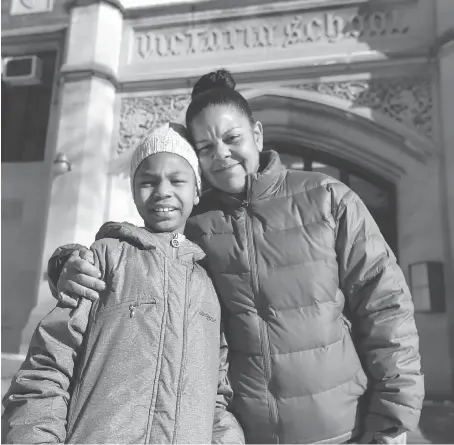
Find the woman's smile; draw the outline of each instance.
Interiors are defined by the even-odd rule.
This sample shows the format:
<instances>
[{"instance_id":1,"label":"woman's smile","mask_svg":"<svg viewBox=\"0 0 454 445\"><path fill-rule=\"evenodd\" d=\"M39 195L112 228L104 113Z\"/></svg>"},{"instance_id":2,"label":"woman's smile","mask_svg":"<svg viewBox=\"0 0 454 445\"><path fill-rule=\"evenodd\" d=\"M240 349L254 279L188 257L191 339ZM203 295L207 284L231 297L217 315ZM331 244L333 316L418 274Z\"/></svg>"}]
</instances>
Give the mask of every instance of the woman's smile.
<instances>
[{"instance_id":1,"label":"woman's smile","mask_svg":"<svg viewBox=\"0 0 454 445\"><path fill-rule=\"evenodd\" d=\"M237 163L233 163L229 164L214 168L213 171L215 173L221 173L228 172L232 170L236 167L240 165L240 163L236 162Z\"/></svg>"}]
</instances>

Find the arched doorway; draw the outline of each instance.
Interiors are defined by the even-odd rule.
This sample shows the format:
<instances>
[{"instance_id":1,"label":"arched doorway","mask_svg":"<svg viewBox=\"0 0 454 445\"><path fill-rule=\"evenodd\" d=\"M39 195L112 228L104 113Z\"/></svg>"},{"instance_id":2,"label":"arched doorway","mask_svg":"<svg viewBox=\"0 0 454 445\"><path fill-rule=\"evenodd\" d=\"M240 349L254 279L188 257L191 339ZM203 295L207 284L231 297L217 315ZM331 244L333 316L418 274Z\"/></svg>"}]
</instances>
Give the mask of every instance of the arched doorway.
<instances>
[{"instance_id":1,"label":"arched doorway","mask_svg":"<svg viewBox=\"0 0 454 445\"><path fill-rule=\"evenodd\" d=\"M431 202L420 203L421 183L415 180L428 175L434 151L433 143L411 129L369 108L358 107L348 101L308 91L281 87L277 88L250 89L243 92L249 102L255 118L263 124L265 146L284 154L298 156L295 161L301 169L322 171L341 180L348 185L361 197L368 207L404 270L414 261L416 246L426 239L426 226L417 230L425 237L418 236L411 217L415 209L421 210L421 205L429 207ZM415 194L415 186L420 190L420 197Z\"/></svg>"},{"instance_id":2,"label":"arched doorway","mask_svg":"<svg viewBox=\"0 0 454 445\"><path fill-rule=\"evenodd\" d=\"M326 174L339 180L350 187L363 201L377 223L384 237L396 256L398 255L397 224L396 195L395 184L351 162L331 154L295 144L275 141L266 141L265 149L277 147L283 165L290 169L309 171L314 171Z\"/></svg>"}]
</instances>

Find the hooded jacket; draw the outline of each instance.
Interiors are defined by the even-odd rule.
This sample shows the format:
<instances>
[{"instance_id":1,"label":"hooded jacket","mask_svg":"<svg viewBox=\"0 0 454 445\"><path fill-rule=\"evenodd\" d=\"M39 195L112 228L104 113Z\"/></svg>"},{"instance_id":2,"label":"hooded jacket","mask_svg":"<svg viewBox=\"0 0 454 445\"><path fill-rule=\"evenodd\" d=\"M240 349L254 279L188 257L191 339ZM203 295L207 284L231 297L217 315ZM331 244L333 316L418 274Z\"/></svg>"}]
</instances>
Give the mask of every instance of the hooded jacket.
<instances>
[{"instance_id":1,"label":"hooded jacket","mask_svg":"<svg viewBox=\"0 0 454 445\"><path fill-rule=\"evenodd\" d=\"M396 259L364 204L355 193L342 183L323 174L285 169L275 151L261 153L260 174L248 176L247 195L244 201L217 190L206 192L186 226L186 235L205 250L209 271L223 304L226 333L229 341L230 375L234 392L233 409L243 428L247 443L340 443L367 433L387 433L389 429L412 430L417 427L424 395L423 377L420 368L419 341L414 319L414 310L410 293ZM62 266L75 246L68 246L66 251L58 252L50 259L48 273L54 289Z\"/></svg>"},{"instance_id":2,"label":"hooded jacket","mask_svg":"<svg viewBox=\"0 0 454 445\"><path fill-rule=\"evenodd\" d=\"M178 248L171 245L172 233L155 234L129 224L106 223L101 229L91 248L107 286L97 302L81 301L76 309L65 308L60 304L44 318L34 333L27 356L4 399L5 410L2 421L3 443L244 443L243 433L235 418L225 409L232 395L227 376L227 349L220 327L220 306L211 281L202 267L196 262L205 256L199 247L185 239Z\"/></svg>"}]
</instances>

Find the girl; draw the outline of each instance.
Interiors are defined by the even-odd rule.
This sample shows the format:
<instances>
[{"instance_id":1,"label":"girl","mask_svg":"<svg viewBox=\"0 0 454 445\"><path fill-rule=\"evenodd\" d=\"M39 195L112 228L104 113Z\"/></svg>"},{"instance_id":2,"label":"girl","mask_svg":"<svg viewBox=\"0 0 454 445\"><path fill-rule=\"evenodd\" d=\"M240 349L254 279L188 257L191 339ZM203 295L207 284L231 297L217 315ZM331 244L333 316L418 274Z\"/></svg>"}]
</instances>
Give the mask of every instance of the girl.
<instances>
[{"instance_id":1,"label":"girl","mask_svg":"<svg viewBox=\"0 0 454 445\"><path fill-rule=\"evenodd\" d=\"M243 431L227 408L232 393L227 378L227 353L225 341L220 336L220 306L212 284L204 269L197 263L204 255L201 249L183 236L187 218L199 200L200 180L198 161L181 128L167 124L148 135L135 150L131 164L131 185L135 204L146 226L139 227L126 223L107 223L101 228L91 249L104 279L109 285L96 302L84 300L73 310L58 305L39 325L32 339L27 357L14 379L4 400L5 410L2 421L3 443L244 443Z\"/></svg>"}]
</instances>

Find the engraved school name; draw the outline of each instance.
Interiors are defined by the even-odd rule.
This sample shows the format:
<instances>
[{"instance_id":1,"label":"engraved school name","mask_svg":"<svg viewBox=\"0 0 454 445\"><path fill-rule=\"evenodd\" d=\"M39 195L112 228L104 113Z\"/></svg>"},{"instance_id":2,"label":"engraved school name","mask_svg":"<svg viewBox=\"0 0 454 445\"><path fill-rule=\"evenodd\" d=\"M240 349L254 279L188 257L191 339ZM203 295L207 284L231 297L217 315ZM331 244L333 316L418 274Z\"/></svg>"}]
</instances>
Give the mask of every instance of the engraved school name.
<instances>
[{"instance_id":1,"label":"engraved school name","mask_svg":"<svg viewBox=\"0 0 454 445\"><path fill-rule=\"evenodd\" d=\"M288 48L300 45L321 42L334 43L340 40L349 39L373 38L388 35L400 35L408 33L408 28L403 21L403 14L399 11L379 11L366 14L354 14L348 17L344 17L334 12L328 12L308 18L297 16L287 23L266 23L254 25L250 24L238 25L232 24L222 27L205 27L193 28L173 33L135 32L136 56L140 59L145 59L219 52L259 48Z\"/></svg>"}]
</instances>

